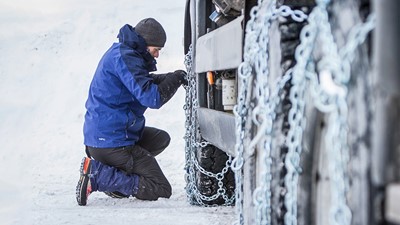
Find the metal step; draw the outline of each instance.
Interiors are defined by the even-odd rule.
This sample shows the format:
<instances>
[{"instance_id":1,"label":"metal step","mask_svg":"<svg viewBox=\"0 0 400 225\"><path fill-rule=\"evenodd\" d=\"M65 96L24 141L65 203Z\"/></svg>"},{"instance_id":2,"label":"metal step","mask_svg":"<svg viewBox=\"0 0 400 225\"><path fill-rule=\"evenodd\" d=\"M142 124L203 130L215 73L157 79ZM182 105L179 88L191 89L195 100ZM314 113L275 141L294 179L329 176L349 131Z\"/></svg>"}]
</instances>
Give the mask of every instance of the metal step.
<instances>
[{"instance_id":1,"label":"metal step","mask_svg":"<svg viewBox=\"0 0 400 225\"><path fill-rule=\"evenodd\" d=\"M236 141L235 130L235 118L233 114L214 110L206 108L199 108L198 111L200 130L201 135L204 139L228 154L235 157L235 145Z\"/></svg>"}]
</instances>

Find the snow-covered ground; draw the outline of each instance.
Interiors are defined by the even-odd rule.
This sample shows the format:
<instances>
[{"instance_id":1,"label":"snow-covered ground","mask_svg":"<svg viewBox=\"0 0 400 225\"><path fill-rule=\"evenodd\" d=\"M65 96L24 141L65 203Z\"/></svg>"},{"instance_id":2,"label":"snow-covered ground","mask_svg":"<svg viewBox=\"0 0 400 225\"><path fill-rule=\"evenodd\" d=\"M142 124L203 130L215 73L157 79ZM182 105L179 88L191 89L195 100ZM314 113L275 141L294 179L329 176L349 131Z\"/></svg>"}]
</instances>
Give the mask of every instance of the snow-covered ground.
<instances>
[{"instance_id":1,"label":"snow-covered ground","mask_svg":"<svg viewBox=\"0 0 400 225\"><path fill-rule=\"evenodd\" d=\"M167 130L172 138L170 146L157 158L173 188L173 196L169 199L162 199L153 202L137 200L133 198L120 200L112 199L101 193L93 193L86 207L78 206L75 199L75 188L79 175L79 165L84 153L82 129L85 102L90 81L99 59L115 40L120 27L127 23L134 26L141 18L154 17L162 24L167 32L167 43L158 60L159 73L184 68L182 39L183 35L184 1L156 0L150 1L140 0L88 1L68 0L33 0L29 1L17 0L0 0L0 172L0 224L7 225L25 224L29 225L90 224L130 224L169 224L173 225L204 224L232 224L235 218L234 207L223 207L205 208L189 205L186 198L184 175L184 116L183 107L185 94L182 87L173 99L161 109L147 111L147 125L158 127Z\"/></svg>"}]
</instances>

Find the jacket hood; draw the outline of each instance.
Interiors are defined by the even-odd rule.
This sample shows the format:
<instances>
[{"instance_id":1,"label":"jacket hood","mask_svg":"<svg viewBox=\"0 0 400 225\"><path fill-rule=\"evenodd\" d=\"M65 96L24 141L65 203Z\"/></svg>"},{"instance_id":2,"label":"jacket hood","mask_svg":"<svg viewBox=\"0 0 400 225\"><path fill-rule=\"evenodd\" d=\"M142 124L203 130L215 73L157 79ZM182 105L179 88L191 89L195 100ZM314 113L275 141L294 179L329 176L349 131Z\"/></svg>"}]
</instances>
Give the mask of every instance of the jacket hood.
<instances>
[{"instance_id":1,"label":"jacket hood","mask_svg":"<svg viewBox=\"0 0 400 225\"><path fill-rule=\"evenodd\" d=\"M118 36L119 42L140 53L143 57L146 62L148 70L151 71L155 71L157 70L156 65L156 61L147 50L146 42L145 41L135 30L135 28L128 24L125 24L120 30Z\"/></svg>"},{"instance_id":2,"label":"jacket hood","mask_svg":"<svg viewBox=\"0 0 400 225\"><path fill-rule=\"evenodd\" d=\"M139 51L139 52L143 52L146 51L146 43L144 39L138 35L138 34L133 27L128 24L127 24L122 27L121 28L118 35L119 42L124 44L130 47Z\"/></svg>"}]
</instances>

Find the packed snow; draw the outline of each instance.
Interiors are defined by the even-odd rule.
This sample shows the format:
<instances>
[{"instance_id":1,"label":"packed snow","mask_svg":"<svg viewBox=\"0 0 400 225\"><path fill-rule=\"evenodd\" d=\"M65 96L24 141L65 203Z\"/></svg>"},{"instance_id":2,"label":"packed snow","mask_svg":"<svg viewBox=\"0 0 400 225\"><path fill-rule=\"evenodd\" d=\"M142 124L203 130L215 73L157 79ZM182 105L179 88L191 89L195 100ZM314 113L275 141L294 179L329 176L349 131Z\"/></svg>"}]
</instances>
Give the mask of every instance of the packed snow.
<instances>
[{"instance_id":1,"label":"packed snow","mask_svg":"<svg viewBox=\"0 0 400 225\"><path fill-rule=\"evenodd\" d=\"M170 133L172 139L170 145L157 159L173 188L173 193L171 199L161 199L157 201L141 201L135 198L123 199L113 199L99 192L94 193L89 197L88 206L78 206L75 199L75 187L78 180L80 163L84 153L82 127L85 110L84 105L92 76L100 58L116 39L120 27L127 23L134 26L138 21L146 17L154 17L163 25L167 33L167 42L158 60L158 72L166 72L185 68L183 62L183 24L185 1L143 0L86 1L70 0L33 0L29 1L17 0L10 1L0 0L0 139L1 146L0 157L0 225L29 225L92 224L101 225L114 224L121 225L128 224L205 225L209 224L222 225L232 224L235 219L235 207L201 207L189 205L186 196L184 174L185 155L184 146L184 110L185 92L182 87L170 102L159 110L150 110L146 111L147 125L163 129Z\"/></svg>"}]
</instances>

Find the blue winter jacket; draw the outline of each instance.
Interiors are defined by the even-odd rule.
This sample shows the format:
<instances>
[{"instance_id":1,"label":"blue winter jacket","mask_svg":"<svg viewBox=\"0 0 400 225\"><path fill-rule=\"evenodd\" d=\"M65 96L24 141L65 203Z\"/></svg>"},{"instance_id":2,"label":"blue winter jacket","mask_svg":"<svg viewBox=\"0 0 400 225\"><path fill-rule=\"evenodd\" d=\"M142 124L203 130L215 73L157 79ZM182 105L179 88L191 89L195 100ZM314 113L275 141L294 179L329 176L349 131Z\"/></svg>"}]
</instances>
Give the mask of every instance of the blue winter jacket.
<instances>
[{"instance_id":1,"label":"blue winter jacket","mask_svg":"<svg viewBox=\"0 0 400 225\"><path fill-rule=\"evenodd\" d=\"M156 70L156 61L147 50L146 44L143 38L136 33L134 28L127 24L121 28L118 37L120 43L114 43L103 56L97 68L90 86L88 98L86 104L87 111L85 115L84 130L84 145L99 148L121 147L122 146L133 145L140 139L145 123L144 113L147 108L160 108L163 104L160 98L160 94L157 85L153 83L153 79L148 73Z\"/></svg>"}]
</instances>

